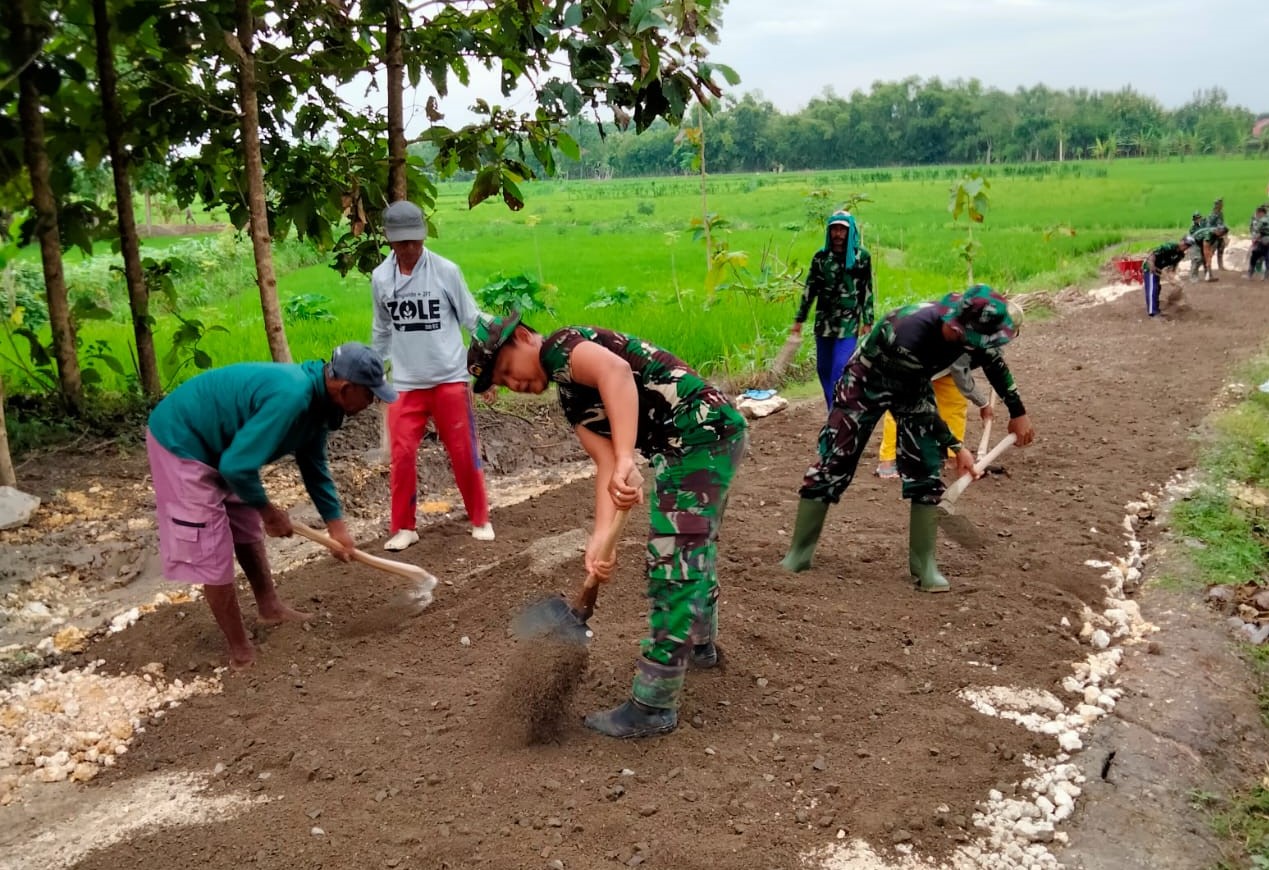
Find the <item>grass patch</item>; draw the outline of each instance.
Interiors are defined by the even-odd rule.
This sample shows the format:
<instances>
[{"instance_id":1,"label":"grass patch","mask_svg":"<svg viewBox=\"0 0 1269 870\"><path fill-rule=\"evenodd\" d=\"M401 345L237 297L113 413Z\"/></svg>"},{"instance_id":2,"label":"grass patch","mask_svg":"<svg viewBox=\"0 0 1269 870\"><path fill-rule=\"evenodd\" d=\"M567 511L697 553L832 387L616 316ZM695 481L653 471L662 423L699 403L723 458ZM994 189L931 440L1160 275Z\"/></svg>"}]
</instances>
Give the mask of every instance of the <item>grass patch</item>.
<instances>
[{"instance_id":1,"label":"grass patch","mask_svg":"<svg viewBox=\"0 0 1269 870\"><path fill-rule=\"evenodd\" d=\"M1269 496L1269 396L1252 387L1244 400L1210 419L1210 440L1199 456L1200 485L1172 508L1173 533L1192 543L1187 559L1195 568L1196 581L1189 582L1169 574L1169 580L1179 585L1240 584L1264 581L1269 544L1269 508L1261 496ZM1269 870L1269 768L1253 786L1226 799L1207 793L1190 795L1193 806L1208 813L1212 831L1229 842L1230 856L1216 864L1217 870L1232 870L1246 867ZM1243 644L1243 653L1255 680L1261 723L1269 728L1269 648ZM1262 355L1247 366L1243 382L1254 385L1269 381L1269 356Z\"/></svg>"},{"instance_id":2,"label":"grass patch","mask_svg":"<svg viewBox=\"0 0 1269 870\"><path fill-rule=\"evenodd\" d=\"M1227 805L1212 817L1212 827L1215 833L1238 844L1246 859L1246 864L1240 859L1236 864L1225 859L1217 864L1218 870L1239 870L1246 867L1255 870L1269 870L1269 776L1265 776L1259 784L1230 800Z\"/></svg>"},{"instance_id":3,"label":"grass patch","mask_svg":"<svg viewBox=\"0 0 1269 870\"><path fill-rule=\"evenodd\" d=\"M1269 496L1269 396L1252 387L1246 399L1214 416L1208 424L1210 440L1199 456L1200 483L1196 490L1173 507L1172 524L1178 536L1198 543L1190 552L1200 581L1205 584L1239 584L1263 579L1269 547L1269 508L1255 504L1255 495ZM1269 356L1262 355L1247 366L1243 382L1254 385L1269 380Z\"/></svg>"}]
</instances>

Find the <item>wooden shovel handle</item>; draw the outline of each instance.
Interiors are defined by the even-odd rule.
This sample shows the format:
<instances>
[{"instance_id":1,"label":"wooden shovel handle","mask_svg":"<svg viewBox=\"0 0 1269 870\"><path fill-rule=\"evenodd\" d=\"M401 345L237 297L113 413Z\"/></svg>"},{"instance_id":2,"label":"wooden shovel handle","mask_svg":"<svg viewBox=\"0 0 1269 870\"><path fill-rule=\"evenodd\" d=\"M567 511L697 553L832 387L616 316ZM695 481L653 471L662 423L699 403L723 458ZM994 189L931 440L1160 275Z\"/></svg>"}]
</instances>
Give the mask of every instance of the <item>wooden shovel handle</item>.
<instances>
[{"instance_id":1,"label":"wooden shovel handle","mask_svg":"<svg viewBox=\"0 0 1269 870\"><path fill-rule=\"evenodd\" d=\"M985 423L976 456L981 460L988 448L994 415L988 418ZM994 410L995 394L992 392L988 406Z\"/></svg>"},{"instance_id":2,"label":"wooden shovel handle","mask_svg":"<svg viewBox=\"0 0 1269 870\"><path fill-rule=\"evenodd\" d=\"M618 510L611 524L602 545L600 552L601 561L608 561L613 557L629 517L630 510ZM573 605L574 610L588 616L594 609L600 585L599 577L592 573L588 573L586 580Z\"/></svg>"},{"instance_id":3,"label":"wooden shovel handle","mask_svg":"<svg viewBox=\"0 0 1269 870\"><path fill-rule=\"evenodd\" d=\"M974 467L975 475L981 475L994 460L1016 442L1016 437L1013 433L1009 433L984 456L980 458ZM940 503L947 507L955 502L976 477L968 473L963 475L946 490Z\"/></svg>"},{"instance_id":4,"label":"wooden shovel handle","mask_svg":"<svg viewBox=\"0 0 1269 870\"><path fill-rule=\"evenodd\" d=\"M379 570L412 580L422 582L436 582L435 577L422 567L375 556L366 553L358 549L353 549L351 556L353 560ZM327 534L292 519L292 528L298 534L337 552L343 550L342 546Z\"/></svg>"}]
</instances>

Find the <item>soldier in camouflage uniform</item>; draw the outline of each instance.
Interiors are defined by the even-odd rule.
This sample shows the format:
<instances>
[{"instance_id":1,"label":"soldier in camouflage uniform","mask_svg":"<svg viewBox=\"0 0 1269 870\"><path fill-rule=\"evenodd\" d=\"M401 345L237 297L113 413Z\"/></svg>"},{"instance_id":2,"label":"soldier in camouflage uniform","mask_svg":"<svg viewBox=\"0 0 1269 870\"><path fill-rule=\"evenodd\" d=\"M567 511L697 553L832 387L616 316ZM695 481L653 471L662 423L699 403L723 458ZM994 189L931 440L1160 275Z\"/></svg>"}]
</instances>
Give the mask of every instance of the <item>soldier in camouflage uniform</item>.
<instances>
[{"instance_id":1,"label":"soldier in camouflage uniform","mask_svg":"<svg viewBox=\"0 0 1269 870\"><path fill-rule=\"evenodd\" d=\"M930 379L968 352L972 367L980 367L1010 413L1009 429L1021 447L1031 443L1035 435L1000 349L1016 334L1005 298L981 283L962 293L950 293L937 302L904 306L885 315L864 339L836 387L833 407L818 439L819 460L805 474L791 548L781 564L792 572L808 569L830 505L838 501L851 482L873 428L887 409L896 417L898 428L898 460L903 497L911 500L909 568L921 591L944 592L949 586L934 560L938 521L937 506L945 488L939 474L946 451L955 451L957 476L974 471L974 457L951 432L938 415Z\"/></svg>"},{"instance_id":2,"label":"soldier in camouflage uniform","mask_svg":"<svg viewBox=\"0 0 1269 870\"><path fill-rule=\"evenodd\" d=\"M1213 205L1213 210L1207 219L1206 226L1212 231L1211 238L1212 248L1216 255L1218 271L1224 271L1223 256L1226 245L1228 229L1223 216L1223 199L1216 199ZM1210 256L1208 261L1209 277L1210 275Z\"/></svg>"},{"instance_id":3,"label":"soldier in camouflage uniform","mask_svg":"<svg viewBox=\"0 0 1269 870\"><path fill-rule=\"evenodd\" d=\"M1256 208L1249 226L1251 245L1249 261L1248 278L1254 277L1258 270L1262 272L1265 278L1269 281L1269 210L1264 204Z\"/></svg>"},{"instance_id":4,"label":"soldier in camouflage uniform","mask_svg":"<svg viewBox=\"0 0 1269 870\"><path fill-rule=\"evenodd\" d=\"M1166 243L1151 250L1143 260L1143 282L1146 307L1148 316L1153 317L1160 312L1161 278L1164 271L1170 268L1174 270L1185 256L1194 241L1188 236L1176 243Z\"/></svg>"},{"instance_id":5,"label":"soldier in camouflage uniform","mask_svg":"<svg viewBox=\"0 0 1269 870\"><path fill-rule=\"evenodd\" d=\"M1197 281L1200 269L1205 267L1203 256L1203 244L1191 244L1188 253L1188 258L1190 262L1190 271L1189 280L1193 282ZM1206 222L1202 212L1195 211L1192 215L1192 225L1185 236L1199 242L1201 237L1206 237L1206 233L1200 233L1205 230ZM1202 234L1196 237L1197 232Z\"/></svg>"},{"instance_id":6,"label":"soldier in camouflage uniform","mask_svg":"<svg viewBox=\"0 0 1269 870\"><path fill-rule=\"evenodd\" d=\"M858 338L870 330L875 319L870 253L861 246L855 218L847 212L839 211L830 216L827 222L824 247L812 256L804 291L790 335L801 338L803 324L813 303L817 308L814 327L817 371L828 409L832 407L833 388L855 348Z\"/></svg>"},{"instance_id":7,"label":"soldier in camouflage uniform","mask_svg":"<svg viewBox=\"0 0 1269 870\"><path fill-rule=\"evenodd\" d=\"M600 328L566 327L544 337L512 316L479 321L469 349L468 366L478 393L498 384L518 392L541 393L554 381L564 413L597 467L595 520L586 551L586 569L606 582L616 561L601 561L602 542L618 510L626 510L642 499L633 455L636 448L648 457L656 479L650 514L647 560L650 635L643 641L630 698L618 707L586 716L585 726L615 738L642 737L674 730L687 666L710 667L717 665L717 540L730 486L746 448L746 422L724 394L671 353L633 336Z\"/></svg>"}]
</instances>

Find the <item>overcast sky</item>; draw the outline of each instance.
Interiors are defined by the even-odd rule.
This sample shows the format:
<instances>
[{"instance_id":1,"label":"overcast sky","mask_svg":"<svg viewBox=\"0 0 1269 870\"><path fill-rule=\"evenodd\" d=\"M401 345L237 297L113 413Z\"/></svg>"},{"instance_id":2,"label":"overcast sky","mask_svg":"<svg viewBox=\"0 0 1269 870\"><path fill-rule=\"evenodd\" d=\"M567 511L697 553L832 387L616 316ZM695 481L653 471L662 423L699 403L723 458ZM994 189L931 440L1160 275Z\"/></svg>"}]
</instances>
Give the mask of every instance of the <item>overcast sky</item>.
<instances>
[{"instance_id":1,"label":"overcast sky","mask_svg":"<svg viewBox=\"0 0 1269 870\"><path fill-rule=\"evenodd\" d=\"M1040 83L1056 88L1081 87L1113 91L1128 85L1173 109L1189 100L1196 89L1220 86L1232 102L1258 112L1269 112L1269 92L1265 88L1269 8L1263 0L1223 0L1212 5L1179 0L882 0L870 3L817 0L731 0L724 9L721 42L710 50L712 59L734 66L742 78L738 92L759 91L782 112L795 112L830 85L840 97L879 81L894 81L910 75L947 80L976 77L986 86L1008 90Z\"/></svg>"},{"instance_id":2,"label":"overcast sky","mask_svg":"<svg viewBox=\"0 0 1269 870\"><path fill-rule=\"evenodd\" d=\"M872 0L731 0L725 8L720 43L710 49L711 59L732 66L742 78L734 96L757 90L783 113L795 113L828 88L844 98L856 89L867 91L874 81L895 81L911 75L945 80L977 78L986 86L1008 91L1041 83L1060 90L1072 87L1114 91L1128 85L1174 109L1189 100L1197 89L1223 87L1232 103L1258 112L1269 112L1269 91L1265 90L1268 57L1269 9L1264 0L1228 0L1203 6L1190 0ZM466 108L478 97L528 113L535 104L529 93L502 99L495 74L476 68L471 89L454 88L442 104L446 125L459 126L475 117ZM423 107L431 90L407 93L407 135L416 136L428 126ZM366 92L364 79L342 90L351 101L383 108L383 92Z\"/></svg>"}]
</instances>

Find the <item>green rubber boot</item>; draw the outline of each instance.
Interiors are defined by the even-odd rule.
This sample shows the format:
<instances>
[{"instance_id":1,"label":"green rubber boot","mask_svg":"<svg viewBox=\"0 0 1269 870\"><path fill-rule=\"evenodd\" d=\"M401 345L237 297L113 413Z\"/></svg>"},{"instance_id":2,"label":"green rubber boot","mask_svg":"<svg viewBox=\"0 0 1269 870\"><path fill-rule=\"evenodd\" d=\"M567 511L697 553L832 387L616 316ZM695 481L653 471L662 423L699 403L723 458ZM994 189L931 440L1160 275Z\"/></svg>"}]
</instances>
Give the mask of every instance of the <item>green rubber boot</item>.
<instances>
[{"instance_id":1,"label":"green rubber boot","mask_svg":"<svg viewBox=\"0 0 1269 870\"><path fill-rule=\"evenodd\" d=\"M790 549L781 563L784 568L792 572L798 572L808 569L811 565L812 558L824 525L829 504L818 500L802 498L799 503Z\"/></svg>"},{"instance_id":2,"label":"green rubber boot","mask_svg":"<svg viewBox=\"0 0 1269 870\"><path fill-rule=\"evenodd\" d=\"M939 571L935 559L935 553L939 519L937 506L920 504L913 502L911 506L909 544L909 569L918 586L922 591L934 593L949 591L949 583Z\"/></svg>"},{"instance_id":3,"label":"green rubber boot","mask_svg":"<svg viewBox=\"0 0 1269 870\"><path fill-rule=\"evenodd\" d=\"M617 739L641 738L671 732L677 727L677 710L684 682L685 664L665 665L640 657L629 700L610 710L593 713L585 717L584 724L587 728Z\"/></svg>"}]
</instances>

